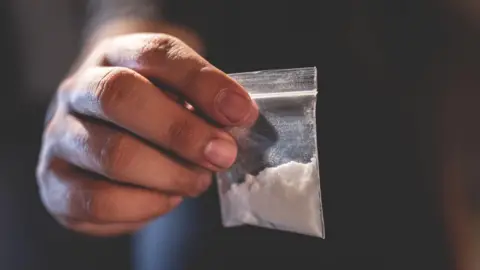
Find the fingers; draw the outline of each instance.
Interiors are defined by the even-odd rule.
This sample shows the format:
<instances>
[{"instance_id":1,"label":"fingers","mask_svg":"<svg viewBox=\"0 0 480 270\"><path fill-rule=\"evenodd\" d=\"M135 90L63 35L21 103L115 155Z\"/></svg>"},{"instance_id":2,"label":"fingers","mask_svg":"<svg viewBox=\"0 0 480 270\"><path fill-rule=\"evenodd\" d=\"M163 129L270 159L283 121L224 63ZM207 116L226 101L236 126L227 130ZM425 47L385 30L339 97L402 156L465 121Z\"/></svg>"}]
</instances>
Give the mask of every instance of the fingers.
<instances>
[{"instance_id":1,"label":"fingers","mask_svg":"<svg viewBox=\"0 0 480 270\"><path fill-rule=\"evenodd\" d=\"M51 130L50 136L56 138L50 147L53 154L77 166L102 175L110 179L125 183L171 193L189 196L196 196L207 189L211 182L212 175L209 171L199 168L179 163L167 155L127 133L118 130L110 126L86 119L82 119L69 115L64 118L62 124L58 123L58 130Z\"/></svg>"},{"instance_id":2,"label":"fingers","mask_svg":"<svg viewBox=\"0 0 480 270\"><path fill-rule=\"evenodd\" d=\"M139 230L147 224L147 222L116 223L105 224L101 224L83 221L78 221L73 219L61 217L57 217L58 222L65 227L74 231L95 236L109 237L127 234L132 233Z\"/></svg>"},{"instance_id":3,"label":"fingers","mask_svg":"<svg viewBox=\"0 0 480 270\"><path fill-rule=\"evenodd\" d=\"M137 34L118 37L112 40L105 57L105 62L113 66L120 66L132 69L146 77L156 79L178 90L192 104L218 123L228 126L237 125L248 125L254 122L258 115L258 109L245 90L237 83L221 71L210 64L193 50L176 38L167 35L155 34Z\"/></svg>"},{"instance_id":4,"label":"fingers","mask_svg":"<svg viewBox=\"0 0 480 270\"><path fill-rule=\"evenodd\" d=\"M179 40L166 35L152 34L137 34L115 38L98 47L88 61L63 83L58 94L59 104L55 115L45 130L42 151L37 171L41 196L45 206L63 225L76 231L105 236L120 234L137 230L149 220L166 213L179 204L184 196L195 196L206 190L211 183L212 171L217 171L230 167L236 159L237 149L235 141L228 133L210 124L212 120L221 126L241 126L253 124L258 115L258 109L244 89L224 73L214 67ZM180 98L194 106L187 109L172 99L148 80L157 80L174 89Z\"/></svg>"},{"instance_id":5,"label":"fingers","mask_svg":"<svg viewBox=\"0 0 480 270\"><path fill-rule=\"evenodd\" d=\"M123 68L95 68L86 71L80 76L72 84L66 94L71 107L78 113L89 115L112 122L163 148L172 152L186 160L211 170L217 171L231 166L235 160L237 152L236 144L232 137L225 132L210 125L205 121L173 101L143 77L133 71Z\"/></svg>"},{"instance_id":6,"label":"fingers","mask_svg":"<svg viewBox=\"0 0 480 270\"><path fill-rule=\"evenodd\" d=\"M39 170L40 192L42 200L46 207L52 215L75 220L101 224L118 223L125 223L147 221L153 218L166 213L181 202L181 197L168 195L150 190L129 186L116 184L112 182L107 181L103 178L79 169L59 159L53 158L46 167Z\"/></svg>"}]
</instances>

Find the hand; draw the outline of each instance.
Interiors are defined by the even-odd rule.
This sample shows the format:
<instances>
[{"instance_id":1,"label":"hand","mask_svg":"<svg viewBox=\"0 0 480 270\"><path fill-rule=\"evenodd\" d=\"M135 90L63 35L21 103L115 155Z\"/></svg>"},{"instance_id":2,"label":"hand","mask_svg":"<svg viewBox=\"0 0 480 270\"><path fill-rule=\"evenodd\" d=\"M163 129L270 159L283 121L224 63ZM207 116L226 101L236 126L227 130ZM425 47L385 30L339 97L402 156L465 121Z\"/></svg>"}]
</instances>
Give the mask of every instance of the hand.
<instances>
[{"instance_id":1,"label":"hand","mask_svg":"<svg viewBox=\"0 0 480 270\"><path fill-rule=\"evenodd\" d=\"M237 144L224 128L252 124L258 116L258 110L244 89L224 73L210 64L178 39L163 34L133 34L111 38L97 46L73 75L67 78L61 85L57 93L57 106L53 116L45 128L37 175L42 200L49 212L63 225L73 230L96 235L114 235L134 231L150 220L166 213L179 204L184 196L198 196L211 185L212 173L230 167L236 158ZM159 82L176 91L168 92L152 82ZM187 105L181 100L188 100L193 106Z\"/></svg>"}]
</instances>

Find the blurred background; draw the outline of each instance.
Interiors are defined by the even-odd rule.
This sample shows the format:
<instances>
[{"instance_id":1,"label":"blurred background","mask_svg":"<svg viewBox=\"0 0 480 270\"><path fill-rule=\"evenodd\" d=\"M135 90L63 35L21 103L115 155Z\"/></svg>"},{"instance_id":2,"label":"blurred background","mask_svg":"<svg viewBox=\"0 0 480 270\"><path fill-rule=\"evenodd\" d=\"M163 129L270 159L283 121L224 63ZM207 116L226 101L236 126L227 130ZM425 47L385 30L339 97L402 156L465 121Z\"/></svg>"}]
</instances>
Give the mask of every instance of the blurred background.
<instances>
[{"instance_id":1,"label":"blurred background","mask_svg":"<svg viewBox=\"0 0 480 270\"><path fill-rule=\"evenodd\" d=\"M132 269L131 237L123 237L106 239L83 236L68 231L59 226L45 211L39 200L34 176L45 111L51 96L74 60L80 48L85 15L85 1L71 0L2 0L0 4L0 50L2 62L0 108L1 127L0 142L0 270L115 269ZM428 165L433 172L427 172L434 181L435 186L425 188L431 192L442 191L445 212L446 244L457 270L480 270L480 130L479 126L480 110L480 52L480 24L477 16L479 9L475 1L445 1L448 10L452 11L452 23L444 29L450 35L447 44L443 44L447 56L438 60L439 70L431 71L431 77L438 91L437 117L432 117L439 128L435 138L424 138L436 155L435 165Z\"/></svg>"},{"instance_id":2,"label":"blurred background","mask_svg":"<svg viewBox=\"0 0 480 270\"><path fill-rule=\"evenodd\" d=\"M0 4L0 31L2 38L0 49L2 62L0 107L2 122L0 147L0 270L35 269L41 270L68 269L74 270L95 269L130 269L130 239L126 237L111 239L92 238L72 233L59 226L46 212L40 202L34 176L44 116L50 97L76 57L81 43L81 34L84 17L84 1L68 0L2 0Z\"/></svg>"}]
</instances>

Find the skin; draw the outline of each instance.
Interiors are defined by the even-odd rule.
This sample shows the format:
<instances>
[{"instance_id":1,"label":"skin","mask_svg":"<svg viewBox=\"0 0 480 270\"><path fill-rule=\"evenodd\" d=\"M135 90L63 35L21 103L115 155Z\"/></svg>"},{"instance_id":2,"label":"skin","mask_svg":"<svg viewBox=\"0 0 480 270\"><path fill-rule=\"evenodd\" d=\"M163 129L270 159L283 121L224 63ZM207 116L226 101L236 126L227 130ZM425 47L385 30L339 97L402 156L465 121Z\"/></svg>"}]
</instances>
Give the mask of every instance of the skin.
<instances>
[{"instance_id":1,"label":"skin","mask_svg":"<svg viewBox=\"0 0 480 270\"><path fill-rule=\"evenodd\" d=\"M96 44L73 72L66 78L57 91L58 105L52 118L46 126L37 171L37 177L42 200L46 208L62 225L79 232L101 236L109 236L132 232L139 229L149 221L170 211L181 203L183 198L199 196L211 185L212 173L229 168L234 162L237 152L236 142L226 130L230 127L251 125L258 116L258 109L242 87L220 70L213 66L183 42L168 34L121 34L106 38ZM175 90L170 92L152 82L159 82ZM188 105L182 100L189 100Z\"/></svg>"}]
</instances>

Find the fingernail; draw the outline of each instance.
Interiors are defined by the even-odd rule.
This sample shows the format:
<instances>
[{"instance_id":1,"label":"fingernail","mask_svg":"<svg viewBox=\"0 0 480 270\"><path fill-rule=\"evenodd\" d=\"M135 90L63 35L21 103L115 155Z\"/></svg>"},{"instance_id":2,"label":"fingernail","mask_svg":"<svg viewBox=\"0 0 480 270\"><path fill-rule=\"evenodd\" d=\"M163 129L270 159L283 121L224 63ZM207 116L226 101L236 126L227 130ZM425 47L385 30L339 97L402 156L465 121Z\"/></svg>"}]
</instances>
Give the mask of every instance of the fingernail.
<instances>
[{"instance_id":1,"label":"fingernail","mask_svg":"<svg viewBox=\"0 0 480 270\"><path fill-rule=\"evenodd\" d=\"M240 94L234 90L228 89L223 89L218 95L216 101L216 106L219 112L225 116L232 124L237 123L242 121L246 119L252 110L253 108L251 100L243 95Z\"/></svg>"},{"instance_id":2,"label":"fingernail","mask_svg":"<svg viewBox=\"0 0 480 270\"><path fill-rule=\"evenodd\" d=\"M231 142L224 140L216 139L210 142L209 142L205 149L205 155L208 160L213 164L219 167L223 168L227 168L231 166L234 162L236 158L237 152L237 147Z\"/></svg>"}]
</instances>

